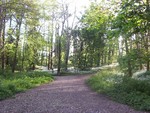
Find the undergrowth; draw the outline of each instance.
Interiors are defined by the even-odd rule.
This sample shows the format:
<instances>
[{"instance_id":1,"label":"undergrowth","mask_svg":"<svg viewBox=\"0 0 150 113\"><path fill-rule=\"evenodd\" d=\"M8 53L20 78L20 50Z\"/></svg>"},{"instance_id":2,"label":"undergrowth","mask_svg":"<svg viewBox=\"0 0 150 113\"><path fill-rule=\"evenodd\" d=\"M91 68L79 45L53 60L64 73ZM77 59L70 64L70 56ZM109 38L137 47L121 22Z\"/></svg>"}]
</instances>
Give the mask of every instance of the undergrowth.
<instances>
[{"instance_id":1,"label":"undergrowth","mask_svg":"<svg viewBox=\"0 0 150 113\"><path fill-rule=\"evenodd\" d=\"M17 93L22 92L26 90L40 85L44 83L47 83L53 80L53 78L49 73L45 72L25 72L27 73L23 72L25 73L13 73L15 74L10 73L6 74L4 78L1 74L0 79L0 100L2 100L12 96Z\"/></svg>"},{"instance_id":2,"label":"undergrowth","mask_svg":"<svg viewBox=\"0 0 150 113\"><path fill-rule=\"evenodd\" d=\"M121 103L126 104L133 107L138 110L150 111L150 81L148 80L141 80L128 77L121 75L123 74L118 74L118 72L110 69L109 70L107 69L108 70L103 70L98 73L94 76L87 80L87 84L94 90L100 93L104 93L108 95L112 99Z\"/></svg>"}]
</instances>

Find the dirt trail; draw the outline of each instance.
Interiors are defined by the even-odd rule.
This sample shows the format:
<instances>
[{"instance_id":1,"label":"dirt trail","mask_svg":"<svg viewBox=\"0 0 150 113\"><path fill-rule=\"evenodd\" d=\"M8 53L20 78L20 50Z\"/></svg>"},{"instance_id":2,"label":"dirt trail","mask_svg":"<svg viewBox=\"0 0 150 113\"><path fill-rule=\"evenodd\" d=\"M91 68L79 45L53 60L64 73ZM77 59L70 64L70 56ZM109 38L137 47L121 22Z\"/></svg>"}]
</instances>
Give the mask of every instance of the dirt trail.
<instances>
[{"instance_id":1,"label":"dirt trail","mask_svg":"<svg viewBox=\"0 0 150 113\"><path fill-rule=\"evenodd\" d=\"M52 83L43 85L39 87L29 90L24 93L17 94L14 98L12 98L2 101L0 101L0 113L145 113L143 112L136 111L129 107L125 105L114 102L109 99L103 95L99 94L96 93L92 91L86 86L84 81L90 76L81 75L83 76L70 76L56 77L56 80Z\"/></svg>"}]
</instances>

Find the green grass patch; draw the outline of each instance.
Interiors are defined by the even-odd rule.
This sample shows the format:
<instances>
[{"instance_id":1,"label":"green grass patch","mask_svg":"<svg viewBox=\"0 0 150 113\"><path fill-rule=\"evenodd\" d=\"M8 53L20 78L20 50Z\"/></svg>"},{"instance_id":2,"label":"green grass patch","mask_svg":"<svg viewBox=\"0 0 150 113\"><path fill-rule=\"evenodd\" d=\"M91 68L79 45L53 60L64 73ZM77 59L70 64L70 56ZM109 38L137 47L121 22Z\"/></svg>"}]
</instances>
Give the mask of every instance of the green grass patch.
<instances>
[{"instance_id":1,"label":"green grass patch","mask_svg":"<svg viewBox=\"0 0 150 113\"><path fill-rule=\"evenodd\" d=\"M29 72L25 73L25 72L23 73L13 73L15 74L7 73L9 74L5 77L2 77L1 75L0 80L0 100L2 100L12 96L17 93L22 92L26 90L40 85L46 83L53 81L53 78L49 73L45 72Z\"/></svg>"},{"instance_id":2,"label":"green grass patch","mask_svg":"<svg viewBox=\"0 0 150 113\"><path fill-rule=\"evenodd\" d=\"M118 72L113 70L107 69L109 70L103 70L99 72L94 76L87 80L87 84L94 90L100 93L104 93L111 97L111 99L112 99L121 103L126 104L133 107L134 108L138 110L149 111L150 111L150 81L148 80L142 80L126 77L121 74L118 74Z\"/></svg>"}]
</instances>

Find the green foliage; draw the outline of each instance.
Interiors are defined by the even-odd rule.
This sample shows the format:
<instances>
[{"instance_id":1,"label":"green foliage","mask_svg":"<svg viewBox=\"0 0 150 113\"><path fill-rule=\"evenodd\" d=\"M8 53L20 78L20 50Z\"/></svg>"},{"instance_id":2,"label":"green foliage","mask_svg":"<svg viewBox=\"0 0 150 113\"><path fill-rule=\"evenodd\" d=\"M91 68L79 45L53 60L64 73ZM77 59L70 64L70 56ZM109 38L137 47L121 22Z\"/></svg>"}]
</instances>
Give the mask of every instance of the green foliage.
<instances>
[{"instance_id":1,"label":"green foliage","mask_svg":"<svg viewBox=\"0 0 150 113\"><path fill-rule=\"evenodd\" d=\"M87 82L88 85L94 90L101 93L105 93L111 97L114 100L118 101L118 102L126 104L134 107L135 109L142 110L150 111L150 84L149 80L143 80L145 81L138 80L131 78L122 76L121 74L117 74L117 72L112 72L108 70L102 70L96 75L91 77Z\"/></svg>"},{"instance_id":2,"label":"green foliage","mask_svg":"<svg viewBox=\"0 0 150 113\"><path fill-rule=\"evenodd\" d=\"M124 81L120 84L118 84L114 87L121 87L122 89L123 90L127 92L128 93L133 92L131 91L136 91L147 94L148 95L150 95L150 83L148 81L144 80L145 81L138 80L131 78L126 78L126 77L122 80Z\"/></svg>"},{"instance_id":3,"label":"green foliage","mask_svg":"<svg viewBox=\"0 0 150 113\"><path fill-rule=\"evenodd\" d=\"M137 70L142 69L142 64L148 64L149 60L149 49L148 45L149 41L149 15L148 17L150 10L149 1L147 0L142 2L138 0L121 0L120 3L119 10L118 8L117 15L113 20L111 24L111 28L114 29L109 32L112 36L113 36L117 38L121 36L125 42L125 46L124 47L122 46L126 51L126 55L120 58L119 61L121 67L123 71L123 72L127 73L127 69L130 76L132 75L131 73L135 72ZM147 70L149 70L148 67Z\"/></svg>"},{"instance_id":4,"label":"green foliage","mask_svg":"<svg viewBox=\"0 0 150 113\"><path fill-rule=\"evenodd\" d=\"M106 35L107 33L108 28L107 23L108 25L110 11L108 11L106 7L96 3L92 3L89 8L89 9L86 10L80 21L82 22L81 30L77 31L80 33L77 33L79 38L79 41L74 44L75 50L76 48L76 54L72 57L74 57L73 59L76 67L82 70L85 70L91 67L96 67L101 65L100 59L104 60L103 59L102 56L104 56L104 54L109 53L109 58L107 58L105 57L109 63L112 61L112 58L114 54L112 54L114 50L114 48L111 48L112 45L107 43L111 42ZM112 46L116 45L117 44L112 44L114 45ZM76 47L77 46L79 47Z\"/></svg>"},{"instance_id":5,"label":"green foliage","mask_svg":"<svg viewBox=\"0 0 150 113\"><path fill-rule=\"evenodd\" d=\"M19 92L21 92L39 85L45 83L49 82L53 80L53 78L49 73L45 72L30 72L26 73L13 73L15 74L9 73L10 74L6 76L8 77L2 77L0 83L0 100L7 98Z\"/></svg>"},{"instance_id":6,"label":"green foliage","mask_svg":"<svg viewBox=\"0 0 150 113\"><path fill-rule=\"evenodd\" d=\"M123 82L119 84L117 84L114 86L114 90L109 95L116 100L118 99L118 101L129 105L132 106L137 109L141 110L145 110L150 111L150 83L147 81L143 81L137 80L130 78L124 78Z\"/></svg>"},{"instance_id":7,"label":"green foliage","mask_svg":"<svg viewBox=\"0 0 150 113\"><path fill-rule=\"evenodd\" d=\"M139 70L140 65L144 64L145 63L144 56L144 52L141 50L136 49L132 49L130 52L130 53L127 54L118 58L118 62L120 66L120 69L126 74L128 70L128 61L129 59L132 67L132 71L134 71L131 73L137 72L135 71Z\"/></svg>"},{"instance_id":8,"label":"green foliage","mask_svg":"<svg viewBox=\"0 0 150 113\"><path fill-rule=\"evenodd\" d=\"M111 73L107 70L103 71L101 71L97 74L89 79L87 82L91 87L92 89L97 91L100 92L105 92L107 90L108 91L112 89L114 84L114 82L120 81L118 80L120 79L118 76L118 78L113 74Z\"/></svg>"}]
</instances>

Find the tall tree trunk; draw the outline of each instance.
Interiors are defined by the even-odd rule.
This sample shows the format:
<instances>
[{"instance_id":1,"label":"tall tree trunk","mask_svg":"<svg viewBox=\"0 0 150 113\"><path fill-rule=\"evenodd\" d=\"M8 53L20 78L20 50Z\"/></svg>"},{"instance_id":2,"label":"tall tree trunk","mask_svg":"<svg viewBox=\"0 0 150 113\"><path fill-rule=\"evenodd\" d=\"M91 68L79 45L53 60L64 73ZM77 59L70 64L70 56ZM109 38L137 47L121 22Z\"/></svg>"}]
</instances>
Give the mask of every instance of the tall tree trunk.
<instances>
[{"instance_id":1,"label":"tall tree trunk","mask_svg":"<svg viewBox=\"0 0 150 113\"><path fill-rule=\"evenodd\" d=\"M0 47L2 44L2 35L3 23L3 16L2 7L0 5Z\"/></svg>"},{"instance_id":2,"label":"tall tree trunk","mask_svg":"<svg viewBox=\"0 0 150 113\"><path fill-rule=\"evenodd\" d=\"M50 36L48 36L48 63L47 66L48 66L48 70L50 70L51 66L50 66L50 61L51 61L51 50L52 50L51 45L52 45L51 39L53 37L53 34L52 35L50 35L50 27L48 31L49 31L49 34ZM52 28L53 29L53 27ZM51 37L51 38L50 37Z\"/></svg>"},{"instance_id":3,"label":"tall tree trunk","mask_svg":"<svg viewBox=\"0 0 150 113\"><path fill-rule=\"evenodd\" d=\"M5 42L5 31L6 17L6 9L4 5L4 7L0 6L0 44L1 48L0 46L1 52L1 64L2 72L4 72L5 64L5 54L4 56L5 52L4 54L4 48L5 44L4 46ZM6 1L2 1L2 3L6 4L4 2Z\"/></svg>"},{"instance_id":4,"label":"tall tree trunk","mask_svg":"<svg viewBox=\"0 0 150 113\"><path fill-rule=\"evenodd\" d=\"M53 73L53 57L52 59L53 55L53 35L54 31L52 34L51 41L51 46L50 59L50 67L52 70Z\"/></svg>"},{"instance_id":5,"label":"tall tree trunk","mask_svg":"<svg viewBox=\"0 0 150 113\"><path fill-rule=\"evenodd\" d=\"M58 36L58 61L57 74L59 77L61 70L61 39L64 34L64 29L65 19L62 23L62 27L61 36Z\"/></svg>"},{"instance_id":6,"label":"tall tree trunk","mask_svg":"<svg viewBox=\"0 0 150 113\"><path fill-rule=\"evenodd\" d=\"M60 68L61 70L61 36L59 36L58 39L58 66L57 75L60 75L60 70L61 72Z\"/></svg>"},{"instance_id":7,"label":"tall tree trunk","mask_svg":"<svg viewBox=\"0 0 150 113\"><path fill-rule=\"evenodd\" d=\"M7 67L9 64L9 54L6 53L6 62L5 63ZM12 15L10 15L10 16L9 28L13 27L12 26ZM10 41L9 43L11 44L13 42ZM10 9L10 11L11 11L11 10ZM10 36L11 36L11 35L10 34Z\"/></svg>"},{"instance_id":8,"label":"tall tree trunk","mask_svg":"<svg viewBox=\"0 0 150 113\"><path fill-rule=\"evenodd\" d=\"M5 27L6 19L5 21L6 15L7 14L4 14L3 21L3 26L2 24L3 28L2 39L2 59L1 57L2 63L2 71L4 71L5 65L5 54L4 50L5 44ZM6 9L4 9L4 13L6 13Z\"/></svg>"},{"instance_id":9,"label":"tall tree trunk","mask_svg":"<svg viewBox=\"0 0 150 113\"><path fill-rule=\"evenodd\" d=\"M149 51L149 41L150 35L150 31L148 31L148 36L146 38L146 45L145 45L147 56L147 71L149 71L150 69L150 64Z\"/></svg>"},{"instance_id":10,"label":"tall tree trunk","mask_svg":"<svg viewBox=\"0 0 150 113\"><path fill-rule=\"evenodd\" d=\"M50 53L51 54L49 49L48 58L48 70L50 70L50 55L51 57Z\"/></svg>"},{"instance_id":11,"label":"tall tree trunk","mask_svg":"<svg viewBox=\"0 0 150 113\"><path fill-rule=\"evenodd\" d=\"M60 75L61 67L61 50L62 52L61 47L61 38L64 36L64 32L65 22L68 17L66 19L66 15L64 14L61 16L63 17L62 26L60 27L62 27L61 31L61 35L58 36L58 64L57 71L57 75ZM64 13L66 10L67 6L62 5L63 11ZM58 30L59 30L59 29L58 28ZM59 34L59 33L58 32L58 34Z\"/></svg>"},{"instance_id":12,"label":"tall tree trunk","mask_svg":"<svg viewBox=\"0 0 150 113\"><path fill-rule=\"evenodd\" d=\"M23 40L23 47L21 48L23 48L22 52L21 65L21 71L25 70L24 69L24 65L25 55L25 39L27 35L26 34L27 29L27 25L25 25L25 32Z\"/></svg>"},{"instance_id":13,"label":"tall tree trunk","mask_svg":"<svg viewBox=\"0 0 150 113\"><path fill-rule=\"evenodd\" d=\"M97 60L97 62L96 66L99 67L101 63L101 58L100 49L98 49Z\"/></svg>"},{"instance_id":14,"label":"tall tree trunk","mask_svg":"<svg viewBox=\"0 0 150 113\"><path fill-rule=\"evenodd\" d=\"M110 64L111 58L111 50L110 45L109 43L108 52L108 66Z\"/></svg>"},{"instance_id":15,"label":"tall tree trunk","mask_svg":"<svg viewBox=\"0 0 150 113\"><path fill-rule=\"evenodd\" d=\"M41 62L40 64L42 67L43 63L43 59L44 61L43 55L44 57L43 52L45 50L42 49L41 58Z\"/></svg>"},{"instance_id":16,"label":"tall tree trunk","mask_svg":"<svg viewBox=\"0 0 150 113\"><path fill-rule=\"evenodd\" d=\"M50 60L49 64L49 67L52 71L53 73L53 50L54 46L53 48L54 45L53 45L54 31L54 26L55 28L54 23L54 17L55 19L54 15L55 15L53 10L52 15L52 26L51 24L52 28L52 32L50 41L51 43L51 47L50 45L51 50L48 52L50 52L49 56L50 54L49 59L50 57L49 62Z\"/></svg>"},{"instance_id":17,"label":"tall tree trunk","mask_svg":"<svg viewBox=\"0 0 150 113\"><path fill-rule=\"evenodd\" d=\"M78 68L81 68L82 66L82 59L83 61L82 57L83 45L83 41L81 41L80 46L79 57L78 55L79 59Z\"/></svg>"},{"instance_id":18,"label":"tall tree trunk","mask_svg":"<svg viewBox=\"0 0 150 113\"><path fill-rule=\"evenodd\" d=\"M66 47L65 60L65 71L67 71L68 67L69 54L70 50L70 44L71 34L70 30L71 32L72 28L69 30L69 19L68 21L69 15L68 7L66 4L66 18L67 22L66 20L67 25L66 38ZM74 20L75 16L73 19L72 26L73 27Z\"/></svg>"},{"instance_id":19,"label":"tall tree trunk","mask_svg":"<svg viewBox=\"0 0 150 113\"><path fill-rule=\"evenodd\" d=\"M87 52L84 57L84 69L86 69L87 65ZM91 63L91 65L92 65L92 64Z\"/></svg>"},{"instance_id":20,"label":"tall tree trunk","mask_svg":"<svg viewBox=\"0 0 150 113\"><path fill-rule=\"evenodd\" d=\"M48 59L47 58L49 54L47 54L48 48L46 48L46 63L45 61L46 65L45 63L46 67L48 64ZM43 57L42 61L43 59L42 63L43 63L44 59ZM46 45L46 47L47 47L47 46ZM44 64L42 64L42 65L43 65Z\"/></svg>"},{"instance_id":21,"label":"tall tree trunk","mask_svg":"<svg viewBox=\"0 0 150 113\"><path fill-rule=\"evenodd\" d=\"M24 43L23 41L23 48L22 53L21 66L21 71L24 71L24 64L25 54L24 56L25 52Z\"/></svg>"},{"instance_id":22,"label":"tall tree trunk","mask_svg":"<svg viewBox=\"0 0 150 113\"><path fill-rule=\"evenodd\" d=\"M148 36L146 38L146 51L148 55L147 58L148 56L147 61L147 71L149 71L150 69L150 64L149 51L149 42L150 34L150 30L148 30ZM146 6L148 12L149 10L150 12L150 1L148 0L146 0L146 2L147 8Z\"/></svg>"},{"instance_id":23,"label":"tall tree trunk","mask_svg":"<svg viewBox=\"0 0 150 113\"><path fill-rule=\"evenodd\" d=\"M105 50L104 53L104 63L106 66L107 60L107 50Z\"/></svg>"},{"instance_id":24,"label":"tall tree trunk","mask_svg":"<svg viewBox=\"0 0 150 113\"><path fill-rule=\"evenodd\" d=\"M104 50L102 50L101 55L101 65L105 64L104 63Z\"/></svg>"},{"instance_id":25,"label":"tall tree trunk","mask_svg":"<svg viewBox=\"0 0 150 113\"><path fill-rule=\"evenodd\" d=\"M19 42L21 29L22 19L22 17L20 21L18 24L18 31L17 29L18 33L16 35L17 39L16 40L15 47L15 51L13 60L12 69L13 74L16 68L17 60L17 55Z\"/></svg>"},{"instance_id":26,"label":"tall tree trunk","mask_svg":"<svg viewBox=\"0 0 150 113\"><path fill-rule=\"evenodd\" d=\"M131 61L129 58L127 62L128 66L128 76L132 77L130 76L132 76L132 72ZM129 51L127 38L125 38L125 42L126 54L129 55Z\"/></svg>"},{"instance_id":27,"label":"tall tree trunk","mask_svg":"<svg viewBox=\"0 0 150 113\"><path fill-rule=\"evenodd\" d=\"M69 54L70 48L70 36L71 35L67 34L67 38L66 47L65 60L65 71L67 71L68 67Z\"/></svg>"},{"instance_id":28,"label":"tall tree trunk","mask_svg":"<svg viewBox=\"0 0 150 113\"><path fill-rule=\"evenodd\" d=\"M142 38L140 37L137 35L139 34L135 35L136 41L136 47L138 54L137 52L138 56L139 64L139 69L142 70L142 60L141 51L140 42L139 44L140 38L141 38L141 42L142 42Z\"/></svg>"}]
</instances>

